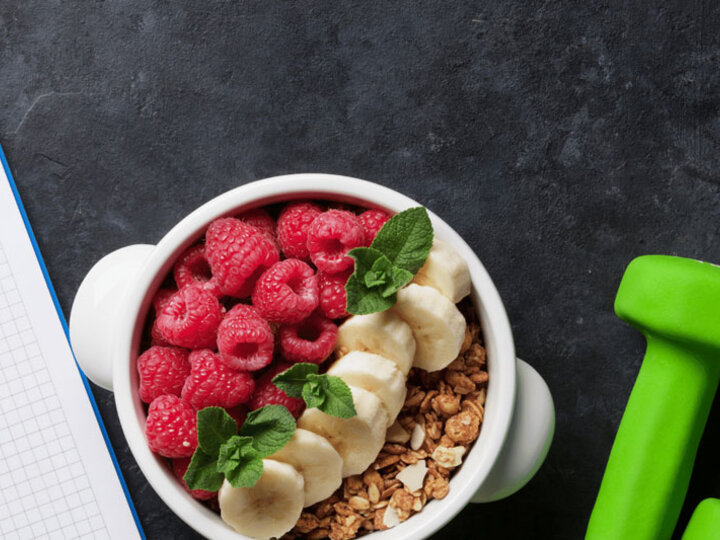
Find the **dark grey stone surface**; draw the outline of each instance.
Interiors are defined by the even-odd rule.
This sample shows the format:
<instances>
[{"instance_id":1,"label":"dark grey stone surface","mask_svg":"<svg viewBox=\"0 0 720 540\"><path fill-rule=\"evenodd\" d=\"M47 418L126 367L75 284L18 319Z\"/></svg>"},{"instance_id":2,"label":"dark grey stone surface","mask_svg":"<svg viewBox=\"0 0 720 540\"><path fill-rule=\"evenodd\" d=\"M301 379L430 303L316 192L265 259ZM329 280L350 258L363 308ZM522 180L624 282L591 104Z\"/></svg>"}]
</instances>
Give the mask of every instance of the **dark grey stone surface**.
<instances>
[{"instance_id":1,"label":"dark grey stone surface","mask_svg":"<svg viewBox=\"0 0 720 540\"><path fill-rule=\"evenodd\" d=\"M556 438L545 467L522 492L502 502L466 508L437 538L578 538L582 535L621 414L638 369L644 345L640 336L612 315L614 294L625 265L636 255L659 252L720 261L720 114L720 7L712 2L692 1L446 2L362 3L210 1L197 3L150 0L36 2L4 0L0 8L0 135L66 315L82 277L101 256L128 243L155 243L173 224L196 206L236 185L279 173L309 171L342 173L376 181L407 193L445 218L475 248L499 287L513 324L518 352L548 379L558 410ZM148 538L193 538L197 536L166 508L138 471L119 429L111 393L94 389ZM720 495L720 413L717 402L702 444L680 528L700 498ZM668 396L668 408L682 401L682 396Z\"/></svg>"}]
</instances>

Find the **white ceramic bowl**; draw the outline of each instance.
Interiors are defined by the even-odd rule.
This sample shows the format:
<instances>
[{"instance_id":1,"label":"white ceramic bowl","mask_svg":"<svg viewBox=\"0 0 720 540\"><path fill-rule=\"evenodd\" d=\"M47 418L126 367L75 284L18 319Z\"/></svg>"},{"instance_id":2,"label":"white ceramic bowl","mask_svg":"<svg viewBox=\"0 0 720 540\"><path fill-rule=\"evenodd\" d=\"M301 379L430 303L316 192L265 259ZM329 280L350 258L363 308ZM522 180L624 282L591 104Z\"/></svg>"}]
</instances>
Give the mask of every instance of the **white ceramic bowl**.
<instances>
[{"instance_id":1,"label":"white ceramic bowl","mask_svg":"<svg viewBox=\"0 0 720 540\"><path fill-rule=\"evenodd\" d=\"M114 391L118 415L130 449L147 479L166 504L191 527L209 539L243 539L214 513L188 495L163 461L149 450L143 431L146 414L137 392L138 382L135 364L144 323L152 298L178 255L202 236L209 223L215 219L267 204L303 198L329 199L397 212L421 204L397 192L371 182L346 177L322 174L298 174L271 178L250 183L227 192L206 203L178 223L156 246L133 245L108 254L92 268L78 290L70 318L71 341L78 361L87 376L98 385ZM469 502L486 502L509 496L529 481L545 458L554 431L554 408L548 388L540 376L526 363L516 360L511 330L501 299L487 272L474 253L456 232L437 216L430 213L436 236L451 244L468 263L473 283L472 297L478 311L487 350L489 378L485 417L480 436L450 483L450 491L446 499L429 502L421 512L393 529L368 535L374 540L426 538L448 522Z\"/></svg>"}]
</instances>

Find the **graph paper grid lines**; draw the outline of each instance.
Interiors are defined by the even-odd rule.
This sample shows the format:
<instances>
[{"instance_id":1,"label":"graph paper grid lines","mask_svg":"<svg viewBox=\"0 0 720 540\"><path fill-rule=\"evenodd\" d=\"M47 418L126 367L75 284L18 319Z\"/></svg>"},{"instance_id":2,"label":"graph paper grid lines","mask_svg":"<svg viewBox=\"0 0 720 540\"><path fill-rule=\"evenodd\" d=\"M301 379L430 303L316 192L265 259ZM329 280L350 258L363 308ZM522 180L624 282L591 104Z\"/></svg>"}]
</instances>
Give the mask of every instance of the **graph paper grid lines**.
<instances>
[{"instance_id":1,"label":"graph paper grid lines","mask_svg":"<svg viewBox=\"0 0 720 540\"><path fill-rule=\"evenodd\" d=\"M0 243L0 487L0 516L0 537L10 539L110 539L109 534L87 474L46 364L50 359L44 358L29 320L4 250Z\"/></svg>"}]
</instances>

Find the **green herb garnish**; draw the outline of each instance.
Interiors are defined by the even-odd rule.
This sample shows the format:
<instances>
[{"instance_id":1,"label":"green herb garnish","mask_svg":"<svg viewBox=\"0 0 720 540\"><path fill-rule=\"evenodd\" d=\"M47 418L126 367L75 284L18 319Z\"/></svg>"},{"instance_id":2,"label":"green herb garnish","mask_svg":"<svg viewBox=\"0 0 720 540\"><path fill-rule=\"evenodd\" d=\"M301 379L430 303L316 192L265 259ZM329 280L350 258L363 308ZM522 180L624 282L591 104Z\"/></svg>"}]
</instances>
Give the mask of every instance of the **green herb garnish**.
<instances>
[{"instance_id":1,"label":"green herb garnish","mask_svg":"<svg viewBox=\"0 0 720 540\"><path fill-rule=\"evenodd\" d=\"M268 405L249 413L238 434L236 421L221 407L207 407L197 412L198 447L195 451L187 470L183 478L190 489L200 489L210 491L219 490L225 478L234 487L252 487L262 475L263 468L262 459L281 449L291 438L296 428L295 420L287 409L280 405Z\"/></svg>"},{"instance_id":2,"label":"green herb garnish","mask_svg":"<svg viewBox=\"0 0 720 540\"><path fill-rule=\"evenodd\" d=\"M303 399L309 408L316 407L326 414L342 418L350 418L356 415L351 392L347 384L338 377L323 374L319 374L319 369L316 364L306 363L296 363L289 369L275 376L272 382L289 396Z\"/></svg>"},{"instance_id":3,"label":"green herb garnish","mask_svg":"<svg viewBox=\"0 0 720 540\"><path fill-rule=\"evenodd\" d=\"M347 308L348 313L359 315L387 310L395 304L397 291L409 283L425 262L433 242L433 228L426 210L422 207L415 207L402 212L394 216L383 226L370 246L352 249L348 253L355 261L354 273L350 276L346 284Z\"/></svg>"}]
</instances>

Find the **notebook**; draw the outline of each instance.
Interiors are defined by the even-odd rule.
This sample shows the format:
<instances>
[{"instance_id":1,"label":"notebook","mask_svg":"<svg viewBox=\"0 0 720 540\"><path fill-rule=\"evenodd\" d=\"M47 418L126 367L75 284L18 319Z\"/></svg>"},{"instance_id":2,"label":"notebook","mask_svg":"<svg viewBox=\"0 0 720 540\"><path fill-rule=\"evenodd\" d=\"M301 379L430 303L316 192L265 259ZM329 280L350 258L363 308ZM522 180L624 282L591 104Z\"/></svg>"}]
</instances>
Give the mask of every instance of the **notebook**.
<instances>
[{"instance_id":1,"label":"notebook","mask_svg":"<svg viewBox=\"0 0 720 540\"><path fill-rule=\"evenodd\" d=\"M122 539L145 538L121 474L88 383L77 366L67 338L67 327L11 175L5 156L0 148L0 342L0 539Z\"/></svg>"}]
</instances>

